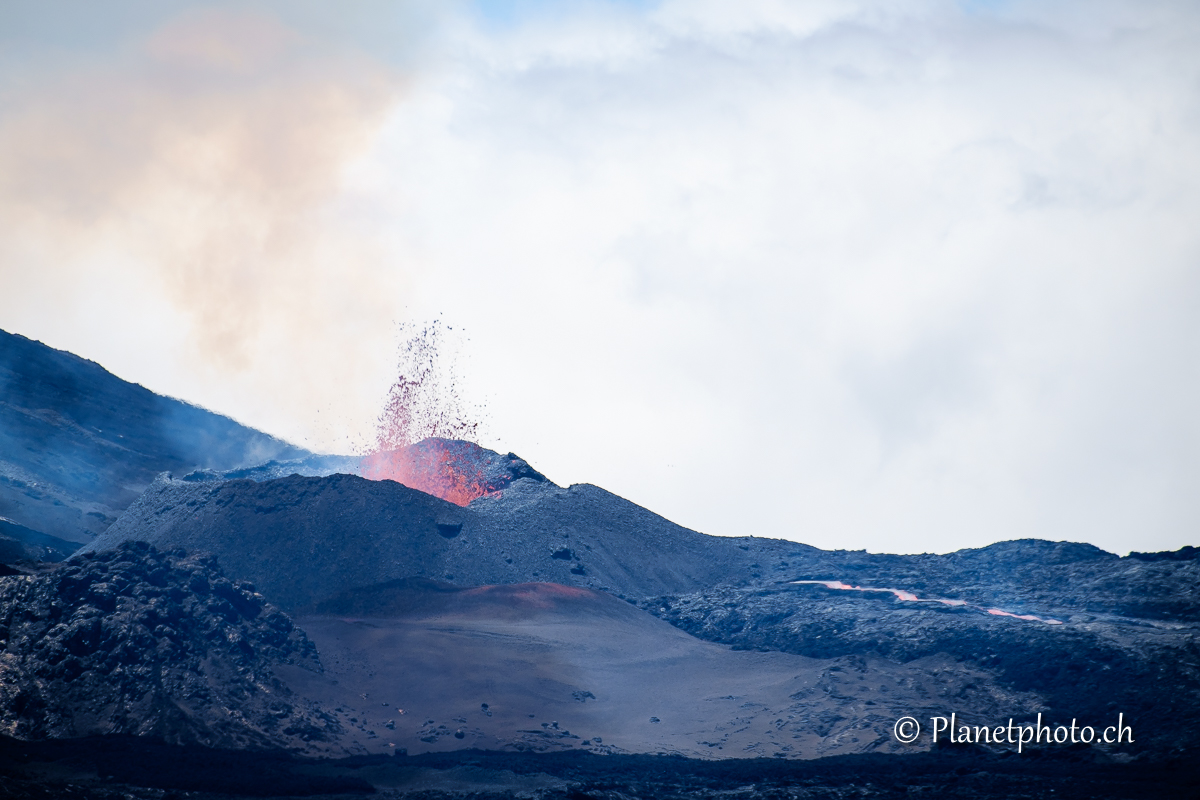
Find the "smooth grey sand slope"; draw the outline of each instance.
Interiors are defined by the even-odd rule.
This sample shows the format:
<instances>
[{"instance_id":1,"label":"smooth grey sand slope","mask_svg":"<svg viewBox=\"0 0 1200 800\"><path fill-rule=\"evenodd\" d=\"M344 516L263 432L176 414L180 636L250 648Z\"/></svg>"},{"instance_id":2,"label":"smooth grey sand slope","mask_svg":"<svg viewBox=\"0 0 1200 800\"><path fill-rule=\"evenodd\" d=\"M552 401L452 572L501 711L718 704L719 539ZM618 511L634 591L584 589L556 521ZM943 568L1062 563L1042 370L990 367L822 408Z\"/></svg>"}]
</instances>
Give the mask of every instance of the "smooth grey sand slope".
<instances>
[{"instance_id":1,"label":"smooth grey sand slope","mask_svg":"<svg viewBox=\"0 0 1200 800\"><path fill-rule=\"evenodd\" d=\"M661 752L708 758L771 756L794 758L904 749L890 737L893 721L904 714L925 715L964 708L983 716L1037 708L1037 697L1000 690L985 671L966 669L945 657L925 658L905 665L874 658L813 659L789 654L739 651L697 639L618 599L585 589L551 584L488 586L462 590L408 585L396 588L402 597L390 617L360 618L328 614L296 620L318 647L325 674L283 667L279 674L293 690L335 712L348 733L339 744L350 751L389 752L405 747L410 753L464 748L535 750L581 748L597 752Z\"/></svg>"}]
</instances>

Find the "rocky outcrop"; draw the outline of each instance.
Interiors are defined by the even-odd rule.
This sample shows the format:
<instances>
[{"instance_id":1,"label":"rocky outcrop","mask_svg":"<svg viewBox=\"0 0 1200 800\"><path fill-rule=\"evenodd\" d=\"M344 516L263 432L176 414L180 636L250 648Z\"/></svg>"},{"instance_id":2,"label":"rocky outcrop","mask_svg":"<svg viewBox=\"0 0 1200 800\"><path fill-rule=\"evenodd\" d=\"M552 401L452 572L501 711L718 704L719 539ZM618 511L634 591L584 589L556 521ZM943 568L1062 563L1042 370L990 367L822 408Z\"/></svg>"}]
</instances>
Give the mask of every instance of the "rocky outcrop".
<instances>
[{"instance_id":1,"label":"rocky outcrop","mask_svg":"<svg viewBox=\"0 0 1200 800\"><path fill-rule=\"evenodd\" d=\"M1165 560L1178 561L1183 561L1200 559L1200 548L1189 545L1180 548L1174 551L1140 552L1135 551L1130 553L1128 557L1134 559L1145 561L1161 561Z\"/></svg>"},{"instance_id":2,"label":"rocky outcrop","mask_svg":"<svg viewBox=\"0 0 1200 800\"><path fill-rule=\"evenodd\" d=\"M982 548L966 549L947 554L897 555L850 553L800 577L840 580L855 584L900 588L927 597L951 598L1019 613L1071 611L1155 619L1200 621L1200 561L1165 560L1150 562L1128 557L1122 558L1089 544L1026 539L1000 542Z\"/></svg>"},{"instance_id":3,"label":"rocky outcrop","mask_svg":"<svg viewBox=\"0 0 1200 800\"><path fill-rule=\"evenodd\" d=\"M0 577L0 734L27 739L66 738L102 734L150 735L171 742L238 748L300 747L329 736L337 725L318 710L299 702L272 672L284 663L319 672L321 668L314 646L286 615L266 602L251 585L227 579L210 558L187 558L183 552L162 553L143 543L127 543L106 552L80 556L43 575Z\"/></svg>"}]
</instances>

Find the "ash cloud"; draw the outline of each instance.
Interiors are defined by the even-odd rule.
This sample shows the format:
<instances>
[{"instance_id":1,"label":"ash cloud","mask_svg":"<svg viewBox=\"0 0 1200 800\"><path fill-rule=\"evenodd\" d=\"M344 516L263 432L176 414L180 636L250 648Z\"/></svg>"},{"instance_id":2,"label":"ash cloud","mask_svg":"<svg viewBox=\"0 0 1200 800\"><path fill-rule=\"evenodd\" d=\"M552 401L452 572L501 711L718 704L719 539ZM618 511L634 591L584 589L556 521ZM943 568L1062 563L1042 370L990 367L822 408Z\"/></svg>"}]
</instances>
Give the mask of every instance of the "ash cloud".
<instances>
[{"instance_id":1,"label":"ash cloud","mask_svg":"<svg viewBox=\"0 0 1200 800\"><path fill-rule=\"evenodd\" d=\"M198 6L181 10L152 29L119 37L100 52L66 57L40 52L24 65L28 80L8 79L0 122L0 217L11 234L0 259L0 282L49 307L89 304L86 285L99 282L127 287L110 313L153 317L144 308L169 304L185 326L183 346L195 368L216 378L251 374L259 392L278 392L284 379L298 396L322 382L354 379L367 370L356 340L385 337L406 278L370 238L354 230L337 204L346 169L362 155L403 93L403 77L396 69L356 49L307 35L268 11Z\"/></svg>"}]
</instances>

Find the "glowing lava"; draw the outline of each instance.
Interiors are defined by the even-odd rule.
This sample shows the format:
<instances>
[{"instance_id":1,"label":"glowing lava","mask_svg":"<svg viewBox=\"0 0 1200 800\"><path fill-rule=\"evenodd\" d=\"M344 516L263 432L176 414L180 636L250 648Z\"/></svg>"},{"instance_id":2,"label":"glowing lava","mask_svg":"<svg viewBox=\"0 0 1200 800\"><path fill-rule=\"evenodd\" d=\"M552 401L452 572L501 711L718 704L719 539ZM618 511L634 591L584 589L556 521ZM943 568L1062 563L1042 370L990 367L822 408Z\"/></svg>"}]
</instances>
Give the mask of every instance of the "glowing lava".
<instances>
[{"instance_id":1,"label":"glowing lava","mask_svg":"<svg viewBox=\"0 0 1200 800\"><path fill-rule=\"evenodd\" d=\"M461 506L466 506L476 498L497 493L503 484L500 479L489 476L489 464L484 449L470 442L437 438L430 438L413 445L393 450L380 451L365 456L360 463L359 469L361 476L374 480L393 480L411 488L425 492Z\"/></svg>"}]
</instances>

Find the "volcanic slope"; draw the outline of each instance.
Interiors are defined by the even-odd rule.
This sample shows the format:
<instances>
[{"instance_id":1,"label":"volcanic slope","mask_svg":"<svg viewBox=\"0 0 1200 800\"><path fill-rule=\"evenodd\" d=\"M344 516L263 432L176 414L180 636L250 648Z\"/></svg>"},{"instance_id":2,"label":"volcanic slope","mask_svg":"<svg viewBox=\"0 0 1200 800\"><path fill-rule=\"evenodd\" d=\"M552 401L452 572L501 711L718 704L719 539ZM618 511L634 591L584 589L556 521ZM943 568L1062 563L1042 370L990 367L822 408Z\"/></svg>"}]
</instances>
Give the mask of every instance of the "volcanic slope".
<instances>
[{"instance_id":1,"label":"volcanic slope","mask_svg":"<svg viewBox=\"0 0 1200 800\"><path fill-rule=\"evenodd\" d=\"M694 638L626 602L589 589L544 583L460 588L421 579L408 579L343 594L296 621L316 644L326 671L320 674L284 665L275 670L296 693L335 713L343 731L340 747L351 752L436 752L465 748L528 751L582 749L597 753L663 753L705 758L814 758L836 754L925 750L929 743L903 747L893 739L890 729L898 716L939 714L949 697L982 720L1037 711L1038 696L999 688L986 670L964 667L948 656L936 655L902 664L878 658L813 659L790 654L737 651Z\"/></svg>"},{"instance_id":2,"label":"volcanic slope","mask_svg":"<svg viewBox=\"0 0 1200 800\"><path fill-rule=\"evenodd\" d=\"M0 331L0 517L26 528L78 544L86 542L106 528L164 470L181 474L200 468L227 470L273 460L304 458L310 454L273 437L187 403L162 396L112 375L98 364L14 334Z\"/></svg>"},{"instance_id":3,"label":"volcanic slope","mask_svg":"<svg viewBox=\"0 0 1200 800\"><path fill-rule=\"evenodd\" d=\"M712 537L691 531L593 485L559 487L544 479L518 478L500 492L461 507L391 481L376 481L341 474L324 477L290 477L259 482L244 480L194 482L160 479L113 526L86 549L99 551L127 540L144 540L161 547L177 547L213 553L232 576L254 582L268 597L289 611L303 610L342 591L408 577L422 577L466 585L550 581L638 596L684 592L755 574L757 563L768 555L821 553L817 549L793 542Z\"/></svg>"}]
</instances>

